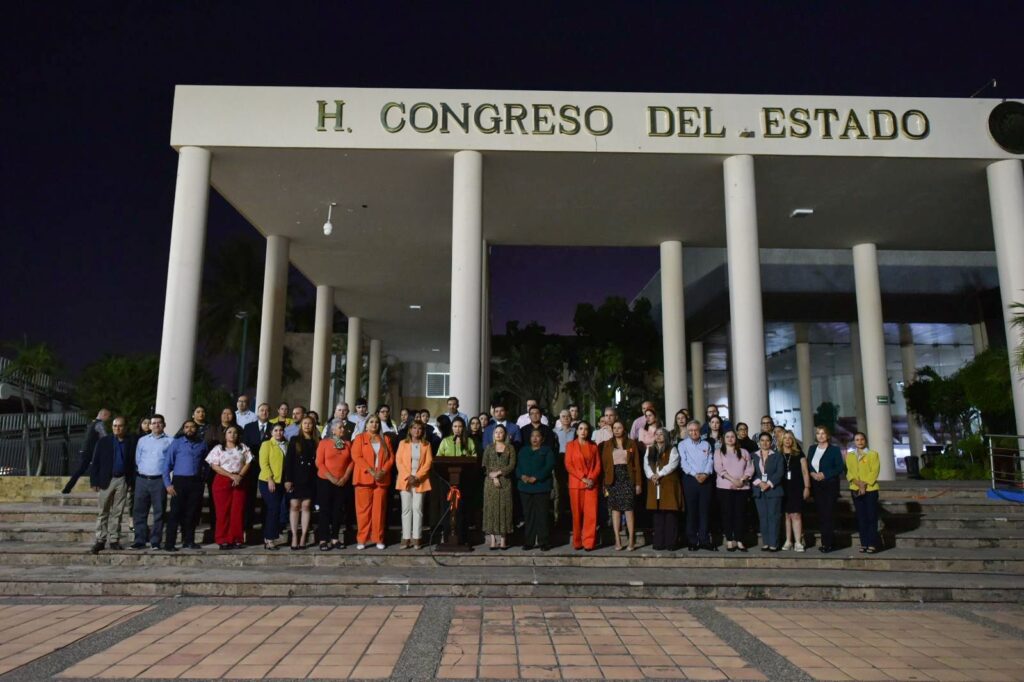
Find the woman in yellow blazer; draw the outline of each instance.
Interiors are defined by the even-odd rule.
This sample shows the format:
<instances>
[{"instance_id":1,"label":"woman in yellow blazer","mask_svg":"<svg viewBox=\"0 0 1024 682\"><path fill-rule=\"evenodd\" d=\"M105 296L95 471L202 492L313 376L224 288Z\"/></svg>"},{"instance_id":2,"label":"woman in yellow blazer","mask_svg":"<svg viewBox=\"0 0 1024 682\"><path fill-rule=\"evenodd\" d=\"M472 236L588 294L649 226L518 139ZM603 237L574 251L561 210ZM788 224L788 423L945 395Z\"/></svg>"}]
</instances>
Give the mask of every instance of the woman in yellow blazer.
<instances>
[{"instance_id":1,"label":"woman in yellow blazer","mask_svg":"<svg viewBox=\"0 0 1024 682\"><path fill-rule=\"evenodd\" d=\"M285 423L274 423L272 430L272 434L270 439L262 443L259 452L260 467L258 481L260 496L263 500L264 516L262 527L265 548L269 550L277 550L276 542L280 534L280 525L281 511L284 499L284 489L282 482L284 459L288 444L284 437Z\"/></svg>"},{"instance_id":2,"label":"woman in yellow blazer","mask_svg":"<svg viewBox=\"0 0 1024 682\"><path fill-rule=\"evenodd\" d=\"M423 425L419 422L413 422L408 429L406 438L400 442L396 456L396 464L398 473L395 487L400 492L402 527L402 549L421 548L423 495L431 490L430 477L432 454L430 443L423 438Z\"/></svg>"},{"instance_id":3,"label":"woman in yellow blazer","mask_svg":"<svg viewBox=\"0 0 1024 682\"><path fill-rule=\"evenodd\" d=\"M877 553L881 548L881 540L878 530L878 506L879 490L878 477L880 469L879 453L868 448L866 436L863 432L857 432L854 437L855 449L848 452L846 458L847 477L852 494L856 515L861 546L859 551L863 553Z\"/></svg>"}]
</instances>

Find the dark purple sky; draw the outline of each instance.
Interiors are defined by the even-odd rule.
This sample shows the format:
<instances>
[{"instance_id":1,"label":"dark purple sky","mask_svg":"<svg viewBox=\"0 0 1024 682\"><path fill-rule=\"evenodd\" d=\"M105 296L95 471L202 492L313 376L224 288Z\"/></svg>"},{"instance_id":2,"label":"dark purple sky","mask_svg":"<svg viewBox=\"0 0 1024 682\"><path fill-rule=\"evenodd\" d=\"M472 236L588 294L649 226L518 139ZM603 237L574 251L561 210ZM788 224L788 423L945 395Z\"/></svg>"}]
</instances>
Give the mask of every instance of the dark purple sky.
<instances>
[{"instance_id":1,"label":"dark purple sky","mask_svg":"<svg viewBox=\"0 0 1024 682\"><path fill-rule=\"evenodd\" d=\"M1020 44L1024 2L892 2L849 3L647 2L597 3L323 3L319 4L24 2L5 8L0 47L4 69L0 117L4 138L0 161L3 313L0 317L0 342L24 337L53 344L72 374L104 352L155 351L159 349L176 157L168 144L173 88L176 83L209 84L709 92L901 96L967 96L994 76L1000 79L995 95L1020 97L1024 92ZM553 331L568 331L576 301L600 301L607 293L631 297L656 268L656 252L589 253L588 262L626 262L621 279L611 285L599 266L574 272L564 250L550 249L527 259L522 248L503 248L496 254L493 270L507 272L492 287L495 330L508 319L532 320L521 282L535 282L546 303L541 321ZM208 252L231 236L256 232L214 194L211 201Z\"/></svg>"}]
</instances>

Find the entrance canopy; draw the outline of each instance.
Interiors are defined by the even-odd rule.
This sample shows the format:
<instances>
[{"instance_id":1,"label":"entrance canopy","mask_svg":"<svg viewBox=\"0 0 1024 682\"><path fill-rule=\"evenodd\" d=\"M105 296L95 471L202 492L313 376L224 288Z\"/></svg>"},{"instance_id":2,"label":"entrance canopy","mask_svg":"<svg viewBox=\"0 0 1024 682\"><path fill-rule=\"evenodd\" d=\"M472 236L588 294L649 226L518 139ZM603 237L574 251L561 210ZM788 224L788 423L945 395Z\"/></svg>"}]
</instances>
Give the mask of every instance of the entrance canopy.
<instances>
[{"instance_id":1,"label":"entrance canopy","mask_svg":"<svg viewBox=\"0 0 1024 682\"><path fill-rule=\"evenodd\" d=\"M1012 157L987 133L987 118L997 102L980 100L840 98L678 94L390 90L178 86L170 141L176 147L203 146L212 153L210 184L263 234L289 238L289 260L315 284L332 286L337 308L363 320L363 333L382 340L388 352L407 360L443 360L449 353L453 156L459 149L483 150L482 235L488 244L652 246L674 239L688 246L726 247L722 162L731 155L756 154L757 227L761 248L842 249L869 242L881 249L993 250L985 168L994 159ZM325 237L322 227L332 202L334 233ZM813 209L810 217L792 217L797 209Z\"/></svg>"}]
</instances>

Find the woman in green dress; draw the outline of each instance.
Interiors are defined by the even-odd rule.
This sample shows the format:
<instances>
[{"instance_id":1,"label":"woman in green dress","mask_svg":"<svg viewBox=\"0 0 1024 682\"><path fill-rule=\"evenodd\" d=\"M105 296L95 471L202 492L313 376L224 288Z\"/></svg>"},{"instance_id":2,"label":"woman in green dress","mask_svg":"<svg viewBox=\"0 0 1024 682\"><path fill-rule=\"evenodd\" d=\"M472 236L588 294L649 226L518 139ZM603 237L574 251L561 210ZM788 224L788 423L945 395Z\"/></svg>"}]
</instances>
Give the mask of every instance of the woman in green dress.
<instances>
[{"instance_id":1,"label":"woman in green dress","mask_svg":"<svg viewBox=\"0 0 1024 682\"><path fill-rule=\"evenodd\" d=\"M507 432L504 426L498 424L493 431L493 441L483 453L482 466L485 472L483 503L483 531L487 537L489 549L507 549L507 535L513 532L513 484L512 479L516 465L516 451L507 438Z\"/></svg>"}]
</instances>

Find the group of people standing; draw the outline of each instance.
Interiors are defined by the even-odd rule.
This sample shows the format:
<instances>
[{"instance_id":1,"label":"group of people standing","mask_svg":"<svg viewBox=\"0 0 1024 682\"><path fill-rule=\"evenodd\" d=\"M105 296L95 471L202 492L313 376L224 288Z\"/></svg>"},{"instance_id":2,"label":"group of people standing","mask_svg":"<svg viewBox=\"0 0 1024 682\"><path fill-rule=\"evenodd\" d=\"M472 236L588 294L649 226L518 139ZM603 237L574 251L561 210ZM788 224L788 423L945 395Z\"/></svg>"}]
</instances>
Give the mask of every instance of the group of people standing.
<instances>
[{"instance_id":1,"label":"group of people standing","mask_svg":"<svg viewBox=\"0 0 1024 682\"><path fill-rule=\"evenodd\" d=\"M598 547L603 528L611 526L616 550L635 550L637 525L648 525L654 530L649 545L656 550L677 549L680 513L685 515L685 544L690 551L719 549L711 534L714 499L720 512L719 524L727 551L747 551L746 507L752 501L758 517L762 551L805 550L802 510L809 499L815 500L823 553L835 549L834 518L842 475L848 479L858 520L861 552L875 553L882 547L878 532L878 456L859 432L845 458L826 427L816 427L816 441L805 454L795 435L764 417L755 441L746 423L733 426L710 404L703 425L680 409L670 429L662 423L652 402L643 402L641 415L628 424L609 406L594 429L572 404L551 424L534 400L518 421L509 419L502 404L472 418L460 412L456 396L432 424L427 410L402 410L396 423L386 404L371 413L365 400L357 401L355 414L342 402L323 426L316 414L282 403L272 419L268 403L250 411L247 396L240 396L236 409L224 408L217 424L206 424L206 410L199 405L173 438L166 433L162 415L151 415L137 436L129 436L124 418L115 417L110 436L103 426L110 413L103 409L91 426L85 447L92 452L87 471L101 501L93 552L120 547L120 518L132 492L134 547L176 551L179 530L182 548L198 549L196 532L208 488L214 539L222 550L238 548L254 535L256 497L263 498L262 538L266 550L278 550L286 528L292 551L309 547L313 516L316 511L315 543L322 552L345 547L346 528L355 523L357 548L384 548L389 501L397 496L401 512L401 548L422 548L426 502L430 526L468 542L471 527L483 532L489 550L508 549L512 534L521 526L524 549L550 550L552 525L569 513L573 549L591 551ZM469 462L455 491L439 465L449 458ZM453 506L458 523L451 527Z\"/></svg>"}]
</instances>

